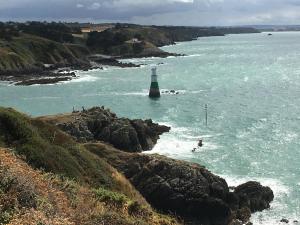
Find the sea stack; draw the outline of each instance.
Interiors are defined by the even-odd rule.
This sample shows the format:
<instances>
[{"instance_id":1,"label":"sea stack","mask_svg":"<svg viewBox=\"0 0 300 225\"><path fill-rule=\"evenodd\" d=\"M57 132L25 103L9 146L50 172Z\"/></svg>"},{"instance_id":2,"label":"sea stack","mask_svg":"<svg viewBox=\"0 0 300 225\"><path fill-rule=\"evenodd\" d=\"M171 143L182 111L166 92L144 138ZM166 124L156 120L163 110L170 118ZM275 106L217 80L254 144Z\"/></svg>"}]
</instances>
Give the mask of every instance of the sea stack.
<instances>
[{"instance_id":1,"label":"sea stack","mask_svg":"<svg viewBox=\"0 0 300 225\"><path fill-rule=\"evenodd\" d=\"M159 86L157 78L157 68L152 68L151 84L149 93L149 97L152 98L158 98L160 97L160 93Z\"/></svg>"}]
</instances>

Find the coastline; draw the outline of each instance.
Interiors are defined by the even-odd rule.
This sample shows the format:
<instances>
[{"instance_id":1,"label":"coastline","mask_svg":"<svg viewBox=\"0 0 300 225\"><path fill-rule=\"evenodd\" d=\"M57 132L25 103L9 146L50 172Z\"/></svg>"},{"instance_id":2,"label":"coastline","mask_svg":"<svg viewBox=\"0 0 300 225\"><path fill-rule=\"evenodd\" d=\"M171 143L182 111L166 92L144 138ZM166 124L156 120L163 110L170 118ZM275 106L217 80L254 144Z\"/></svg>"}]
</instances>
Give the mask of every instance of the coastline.
<instances>
[{"instance_id":1,"label":"coastline","mask_svg":"<svg viewBox=\"0 0 300 225\"><path fill-rule=\"evenodd\" d=\"M96 68L100 69L104 66L116 66L122 68L140 66L130 63L123 63L119 61L123 59L158 57L162 58L183 56L185 55L167 52L159 48L170 45L175 45L176 43L196 40L200 37L221 36L225 36L226 34L255 33L260 32L252 28L245 28L237 27L233 28L197 27L174 27L162 26L120 25L102 32L91 33L88 35L79 39L74 37L68 41L63 40L59 41L50 36L46 36L39 32L32 34L24 33L20 30L16 30L16 34L8 40L0 40L2 45L7 47L2 47L2 51L0 69L0 81L8 81L16 85L51 84L74 79L76 75L69 71L80 70L85 71ZM23 25L19 24L16 29ZM71 32L67 35L73 36ZM42 27L48 24L43 24Z\"/></svg>"},{"instance_id":2,"label":"coastline","mask_svg":"<svg viewBox=\"0 0 300 225\"><path fill-rule=\"evenodd\" d=\"M294 217L296 218L298 216L294 216L292 215L285 211L286 210L293 212L293 209L288 207L289 205L290 207L289 203L284 202L288 199L292 199L292 195L294 199L298 196L296 196L291 193L293 190L293 186L289 186L292 185L285 179L280 178L282 177L278 177L278 179L273 179L279 181L279 183L271 183L271 187L275 187L276 186L275 191L278 185L283 185L283 188L288 188L287 192L280 193L281 195L285 195L287 197L278 197L277 195L277 200L272 205L272 210L263 212L264 213L259 213L254 215L255 220L252 222L255 224L279 224L279 221L281 217L279 218L275 216L273 216L274 214L275 213L279 215L280 216L286 216L291 222L289 223L292 223ZM202 158L203 157L197 155L194 160L200 159L199 162L202 162L200 163L208 166L208 168L213 168L213 172L214 172L217 174L228 174L228 177L226 175L225 177L229 185L233 184L230 181L230 174L235 174L233 170L233 173L231 173L229 168L228 170L227 170L223 173L221 168L215 168L215 165L219 165L217 161L215 162L217 163L213 164L213 161L218 159L215 158L220 157L221 159L223 152L221 151L217 156L217 153L215 153L216 157L215 157L211 155L214 155L209 153L214 151L206 151L206 152L202 154L202 156L205 154L210 155L211 160L208 160L206 159L210 157ZM266 171L270 171L275 168L272 168L270 164L269 166L271 167L265 168L261 167L261 169L258 169L252 173L250 172L254 176L251 176L251 179L255 179L255 177L262 179L269 177L270 176L264 172ZM259 159L257 159L253 158L253 160L251 159L248 161L251 162L251 167L246 167L249 168L250 168L254 170L255 165L257 166L262 164L259 163ZM253 127L252 124L242 123L244 124L242 124L245 129L249 127L249 129L256 128L254 123ZM271 122L268 117L267 119L263 120L264 122L265 123L261 122L257 124L259 125L265 125L265 124L275 122L272 120ZM128 70L123 73L133 74L135 77L134 73L136 73L140 70L136 70L136 72L134 70ZM244 86L242 83L248 81L248 77L247 76L247 80L243 81L244 77L242 76L237 78L242 80L240 81L241 84L243 88ZM251 157L251 153L254 151L256 151L257 150L255 149L252 151L242 151L244 155L248 155L248 153ZM62 109L65 111L69 111L72 107L72 105L68 105L66 110L66 108ZM267 217L273 219L274 223L267 223ZM89 104L84 101L84 97L81 102L84 102L82 103L78 103L77 107L78 107L82 106L79 104ZM231 154L232 154L238 153L238 149L237 151L230 151L229 149L225 149ZM247 148L247 142L245 141L244 145L240 145L242 149L243 148ZM120 76L122 75L124 70L115 69L116 71L120 71ZM284 137L281 136L277 138L279 139L279 140L284 142ZM213 139L209 139L211 140L205 140L205 142L206 144L206 141L210 141L214 140L215 142L213 143L221 143ZM244 139L247 139L248 135L251 137L248 133L245 138L245 133L242 133L244 135ZM116 107L118 109L115 109L119 112L123 113L123 111ZM228 135L230 133L226 131L224 131L224 135ZM251 141L251 145L250 143L248 144L255 148L256 144L255 146ZM253 80L252 79L252 77L249 76L249 81L253 81L254 81L254 77ZM245 104L246 106L246 100L247 94L246 96L242 95L244 96ZM93 99L93 104L97 104L97 103L95 99ZM33 107L32 106L33 111L34 109L36 113L37 112L39 111ZM284 210L282 214L278 209L282 209ZM165 68L161 68L164 69L169 69L169 68L166 64ZM158 58L157 60L152 60L156 63L158 61L160 61ZM167 146L170 150L172 147L168 146L166 142L166 148ZM110 101L113 97L114 96L109 97L107 96ZM99 92L93 91L90 91L95 94ZM110 107L114 108L114 104L111 104ZM243 128L241 128L237 131L243 131ZM257 151L258 150L263 150L258 146ZM259 172L260 172L265 175L260 176ZM228 109L223 107L221 110L224 109L224 110L228 110ZM127 114L124 115L132 115L128 112L129 113L124 112ZM227 160L228 169L229 167L230 168L230 163L229 165ZM271 106L270 109L270 113L271 111L273 112ZM221 126L225 129L227 128L225 126ZM205 131L199 132L205 134ZM203 161L207 161L207 165L206 163L203 163ZM45 100L46 105L49 103ZM277 151L277 149L275 146L274 150ZM294 207L295 204L292 204L290 205ZM113 73L109 73L107 77ZM246 83L250 86L250 82ZM109 91L105 94L109 95ZM29 103L29 101L25 101L23 102ZM110 105L105 102L105 103L102 104ZM26 111L30 113L30 109ZM30 101L33 102L37 102L34 100ZM244 177L241 174L240 178ZM5 100L5 93L4 95L4 102ZM241 134L238 132L236 133L239 135ZM236 142L236 144L242 144L237 142ZM100 98L103 99L105 98L97 97L100 99ZM265 185L267 184L263 182L264 186ZM178 61L180 61L182 60L180 59L178 59ZM84 86L89 86L89 84L88 84ZM233 160L232 160L228 162L231 162L231 164ZM291 165L293 165L293 162L291 162ZM10 99L9 97L9 101L12 102ZM42 101L42 99L40 102L41 105ZM243 182L241 182L239 181L238 184ZM118 78L119 78L119 76L115 76ZM5 91L7 89L4 89L4 93ZM273 192L275 192L275 196L276 195L276 191ZM204 92L203 95L206 95ZM256 120L259 121L259 118ZM185 158L185 155L182 157ZM175 60L173 61L177 61L177 60L173 59ZM220 88L220 90L224 90L222 89ZM57 108L55 110L59 111L57 109ZM160 121L159 119L156 121ZM285 161L284 159L281 161ZM291 81L292 79L288 80ZM133 62L135 62L134 59ZM107 76L105 75L104 75L105 77ZM289 78L291 78L290 75ZM19 103L18 103L19 105L21 104ZM164 121L164 119L161 120ZM263 136L264 135L260 136L263 137ZM241 139L240 136L239 139ZM276 140L275 140L276 142L278 141ZM176 151L176 150L177 149L173 150ZM257 153L258 155L260 154L258 153ZM236 179L239 180L240 180L241 179ZM276 38L277 39L278 35ZM12 90L14 89L13 87ZM115 87L114 90L116 89ZM50 95L51 96L52 92ZM181 97L180 95L179 98ZM220 110L220 108L218 109L219 110ZM196 110L195 108L194 111ZM44 112L45 114L45 109ZM228 181L227 178L229 179Z\"/></svg>"},{"instance_id":3,"label":"coastline","mask_svg":"<svg viewBox=\"0 0 300 225\"><path fill-rule=\"evenodd\" d=\"M70 114L62 114L55 116L45 116L36 118L56 126L75 138L79 142L83 143L85 147L98 156L105 159L112 165L124 174L142 194L149 202L155 208L166 212L170 211L182 217L189 224L197 224L201 223L209 225L240 224L244 224L248 223L252 213L269 208L269 204L274 198L272 190L267 187L262 186L256 182L247 182L241 185L233 187L229 187L226 181L220 177L215 175L204 167L196 163L190 163L186 161L172 159L167 157L145 152L152 149L161 134L168 132L170 128L161 125L149 126L153 121L129 120L125 118L119 118L108 109L96 107L82 111L77 111ZM150 139L145 136L149 132L151 133L159 131L153 142L142 142ZM138 140L132 141L126 140L126 135L114 133L116 129L123 132L128 133L127 138L135 136ZM178 187L183 183L185 183L182 190ZM205 214L199 213L200 209L204 210ZM142 148L137 145L134 143L141 143ZM248 190L252 197L247 197ZM112 136L117 135L118 141ZM107 124L113 127L106 128ZM134 135L132 132L138 132ZM184 204L187 208L182 207ZM149 130L145 134L145 130Z\"/></svg>"},{"instance_id":4,"label":"coastline","mask_svg":"<svg viewBox=\"0 0 300 225\"><path fill-rule=\"evenodd\" d=\"M55 84L60 82L67 81L78 78L76 71L87 71L97 69L103 70L103 66L109 66L123 68L137 68L141 66L133 63L126 63L119 61L124 59L145 58L156 57L163 58L172 57L176 57L185 56L181 54L170 53L162 51L148 54L138 55L114 56L109 56L96 54L90 55L86 58L85 63L79 64L79 63L63 65L60 64L56 65L52 65L49 67L44 66L40 68L28 69L17 71L0 71L0 82L8 82L11 84L18 86L29 86L37 84L43 85L44 84Z\"/></svg>"}]
</instances>

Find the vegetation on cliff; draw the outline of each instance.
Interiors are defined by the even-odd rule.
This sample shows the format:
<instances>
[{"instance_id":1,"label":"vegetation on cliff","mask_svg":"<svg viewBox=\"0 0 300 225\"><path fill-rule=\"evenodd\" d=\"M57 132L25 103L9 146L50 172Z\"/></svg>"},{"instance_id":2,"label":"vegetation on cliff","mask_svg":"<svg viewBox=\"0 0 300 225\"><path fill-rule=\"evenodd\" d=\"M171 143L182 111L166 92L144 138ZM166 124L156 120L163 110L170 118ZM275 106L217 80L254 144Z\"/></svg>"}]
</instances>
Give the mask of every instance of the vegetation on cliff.
<instances>
[{"instance_id":1,"label":"vegetation on cliff","mask_svg":"<svg viewBox=\"0 0 300 225\"><path fill-rule=\"evenodd\" d=\"M127 225L139 224L143 225L152 224L160 225L161 224L177 224L176 220L158 214L152 211L147 203L141 204L133 198L130 198L120 192L113 191L102 187L96 188L80 184L77 182L61 176L33 169L19 157L13 154L11 150L0 148L0 224L6 224L17 225L21 224L34 225L38 224L49 225L73 225L104 224Z\"/></svg>"},{"instance_id":2,"label":"vegetation on cliff","mask_svg":"<svg viewBox=\"0 0 300 225\"><path fill-rule=\"evenodd\" d=\"M66 44L60 43L43 38L31 35L26 34L22 34L19 36L14 38L10 41L0 40L0 72L3 73L23 72L23 73L35 71L41 71L45 64L54 64L63 66L66 65L75 65L79 63L89 54L89 50L83 46L72 44Z\"/></svg>"},{"instance_id":3,"label":"vegetation on cliff","mask_svg":"<svg viewBox=\"0 0 300 225\"><path fill-rule=\"evenodd\" d=\"M226 225L232 222L239 225L238 220L248 223L251 213L269 208L274 196L271 189L263 186L256 182L249 182L236 188L231 193L225 180L213 174L205 168L199 165L171 159L157 155L149 155L137 153L130 153L116 149L111 144L109 139L104 142L100 142L93 138L78 143L77 133L70 133L74 138L59 129L60 125L76 120L89 121L89 125L99 131L104 130L109 126L115 131L121 131L114 134L125 142L131 138L129 130L134 129L140 143L144 140L156 138L163 130L157 125L140 120L125 121L117 118L115 114L101 108L94 108L90 110L61 116L55 116L36 118L31 118L12 109L0 108L0 224L19 224L20 220L33 221L40 219L46 224L136 224L179 224L175 218L156 213L152 207L165 213L172 213L180 216L184 219L186 224ZM86 130L78 132L85 138L84 134ZM102 123L108 123L103 128ZM148 144L153 142L148 140Z\"/></svg>"},{"instance_id":4,"label":"vegetation on cliff","mask_svg":"<svg viewBox=\"0 0 300 225\"><path fill-rule=\"evenodd\" d=\"M104 160L89 151L83 146L75 142L72 138L55 127L38 119L33 119L12 109L0 108L0 144L1 148L0 153L0 174L1 178L0 187L0 224L19 224L20 220L32 221L31 225L40 218L48 224L85 224L177 224L176 220L170 217L161 215L155 212L124 176Z\"/></svg>"}]
</instances>

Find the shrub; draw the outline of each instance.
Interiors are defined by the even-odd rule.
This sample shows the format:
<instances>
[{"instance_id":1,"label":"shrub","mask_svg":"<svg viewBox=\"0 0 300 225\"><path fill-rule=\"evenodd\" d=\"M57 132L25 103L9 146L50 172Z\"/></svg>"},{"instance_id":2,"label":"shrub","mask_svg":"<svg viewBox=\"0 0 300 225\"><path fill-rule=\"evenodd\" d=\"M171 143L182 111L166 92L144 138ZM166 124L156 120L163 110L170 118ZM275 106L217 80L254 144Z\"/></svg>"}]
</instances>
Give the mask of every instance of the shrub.
<instances>
[{"instance_id":1,"label":"shrub","mask_svg":"<svg viewBox=\"0 0 300 225\"><path fill-rule=\"evenodd\" d=\"M96 196L96 199L101 202L106 202L104 203L110 204L117 207L121 207L128 203L130 200L123 194L122 194L115 192L102 188L97 188L99 189L95 189L94 192Z\"/></svg>"}]
</instances>

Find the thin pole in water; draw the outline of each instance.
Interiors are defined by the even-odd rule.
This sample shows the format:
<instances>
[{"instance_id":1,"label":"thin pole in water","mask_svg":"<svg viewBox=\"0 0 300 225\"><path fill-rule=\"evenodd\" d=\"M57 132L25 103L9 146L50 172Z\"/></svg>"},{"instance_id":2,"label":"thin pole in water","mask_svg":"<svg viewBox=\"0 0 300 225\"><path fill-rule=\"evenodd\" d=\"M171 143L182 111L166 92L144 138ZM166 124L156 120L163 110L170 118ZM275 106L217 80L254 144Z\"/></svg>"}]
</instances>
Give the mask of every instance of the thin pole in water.
<instances>
[{"instance_id":1,"label":"thin pole in water","mask_svg":"<svg viewBox=\"0 0 300 225\"><path fill-rule=\"evenodd\" d=\"M205 104L205 116L206 122L206 126L208 126L208 106L209 105Z\"/></svg>"}]
</instances>

